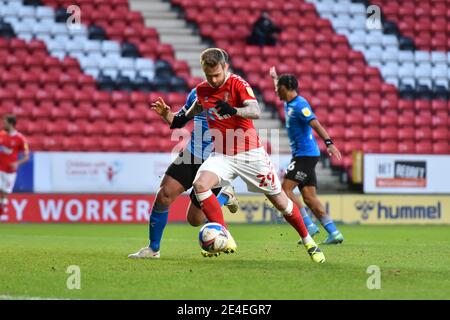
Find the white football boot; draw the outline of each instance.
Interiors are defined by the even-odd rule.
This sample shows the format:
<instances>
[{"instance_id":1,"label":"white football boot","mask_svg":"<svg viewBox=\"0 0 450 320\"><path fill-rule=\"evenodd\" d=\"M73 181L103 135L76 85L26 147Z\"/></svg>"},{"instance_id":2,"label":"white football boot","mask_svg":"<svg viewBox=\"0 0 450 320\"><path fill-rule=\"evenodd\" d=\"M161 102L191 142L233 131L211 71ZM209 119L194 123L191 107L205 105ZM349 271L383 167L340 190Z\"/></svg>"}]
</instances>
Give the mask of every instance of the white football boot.
<instances>
[{"instance_id":1,"label":"white football boot","mask_svg":"<svg viewBox=\"0 0 450 320\"><path fill-rule=\"evenodd\" d=\"M228 185L222 188L222 193L223 193L228 196L229 200L228 201L225 205L232 214L235 214L239 209L239 203L235 195L235 191L233 186L232 185Z\"/></svg>"},{"instance_id":2,"label":"white football boot","mask_svg":"<svg viewBox=\"0 0 450 320\"><path fill-rule=\"evenodd\" d=\"M143 247L145 248L141 248L138 252L128 255L128 258L135 259L159 259L160 257L160 251L158 251L154 252L151 248L147 247Z\"/></svg>"}]
</instances>

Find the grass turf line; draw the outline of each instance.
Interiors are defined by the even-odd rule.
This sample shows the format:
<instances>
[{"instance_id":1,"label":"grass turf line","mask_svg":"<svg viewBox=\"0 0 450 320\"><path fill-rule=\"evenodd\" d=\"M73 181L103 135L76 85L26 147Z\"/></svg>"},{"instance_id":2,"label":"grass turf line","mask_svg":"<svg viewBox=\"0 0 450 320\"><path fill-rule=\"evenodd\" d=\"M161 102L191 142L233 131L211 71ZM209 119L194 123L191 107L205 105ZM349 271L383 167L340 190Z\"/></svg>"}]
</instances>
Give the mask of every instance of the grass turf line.
<instances>
[{"instance_id":1,"label":"grass turf line","mask_svg":"<svg viewBox=\"0 0 450 320\"><path fill-rule=\"evenodd\" d=\"M222 255L217 258L202 258L197 240L198 228L177 224L169 224L165 231L160 260L129 260L127 255L146 245L148 227L144 225L36 225L12 225L2 224L0 228L0 299L15 298L112 299L332 299L450 299L450 267L448 256L450 249L450 226L340 226L345 238L344 244L337 246L321 246L328 261L322 265L312 263L303 247L295 245L298 237L293 229L286 224L262 225L231 225L230 230L238 243L238 252L232 255ZM81 290L69 290L66 285L67 278L71 275L65 272L70 265L78 265L81 270ZM366 285L369 275L367 269L372 264L381 268L381 290L369 290ZM323 228L315 241L320 241L327 235Z\"/></svg>"}]
</instances>

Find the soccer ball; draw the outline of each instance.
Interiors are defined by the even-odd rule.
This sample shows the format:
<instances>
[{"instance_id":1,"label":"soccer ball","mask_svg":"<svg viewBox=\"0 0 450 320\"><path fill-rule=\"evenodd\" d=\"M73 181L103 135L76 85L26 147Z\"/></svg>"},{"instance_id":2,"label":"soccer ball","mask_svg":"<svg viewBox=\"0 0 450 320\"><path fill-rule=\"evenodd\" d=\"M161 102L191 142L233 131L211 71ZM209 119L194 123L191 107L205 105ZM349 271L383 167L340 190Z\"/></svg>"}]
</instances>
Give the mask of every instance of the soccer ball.
<instances>
[{"instance_id":1,"label":"soccer ball","mask_svg":"<svg viewBox=\"0 0 450 320\"><path fill-rule=\"evenodd\" d=\"M216 253L220 252L227 246L228 240L227 232L224 226L218 223L207 223L200 229L199 234L199 242L202 249L209 253Z\"/></svg>"}]
</instances>

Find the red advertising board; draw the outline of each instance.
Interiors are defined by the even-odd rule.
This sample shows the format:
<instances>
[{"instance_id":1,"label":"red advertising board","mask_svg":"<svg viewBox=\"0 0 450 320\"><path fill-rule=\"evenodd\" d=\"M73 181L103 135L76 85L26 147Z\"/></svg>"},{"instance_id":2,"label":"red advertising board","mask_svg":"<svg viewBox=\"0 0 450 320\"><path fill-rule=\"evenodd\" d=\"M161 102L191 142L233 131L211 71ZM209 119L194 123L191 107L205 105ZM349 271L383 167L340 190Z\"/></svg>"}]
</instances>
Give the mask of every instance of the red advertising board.
<instances>
[{"instance_id":1,"label":"red advertising board","mask_svg":"<svg viewBox=\"0 0 450 320\"><path fill-rule=\"evenodd\" d=\"M426 179L418 178L377 178L376 181L376 187L389 187L394 188L392 187L407 188L425 188L427 184L427 180Z\"/></svg>"},{"instance_id":2,"label":"red advertising board","mask_svg":"<svg viewBox=\"0 0 450 320\"><path fill-rule=\"evenodd\" d=\"M13 194L9 196L6 214L0 216L0 222L5 223L148 223L150 209L155 197L154 195L94 194ZM189 198L186 194L177 198L170 208L169 215L169 221L174 222L182 222L186 221L186 212L189 202Z\"/></svg>"}]
</instances>

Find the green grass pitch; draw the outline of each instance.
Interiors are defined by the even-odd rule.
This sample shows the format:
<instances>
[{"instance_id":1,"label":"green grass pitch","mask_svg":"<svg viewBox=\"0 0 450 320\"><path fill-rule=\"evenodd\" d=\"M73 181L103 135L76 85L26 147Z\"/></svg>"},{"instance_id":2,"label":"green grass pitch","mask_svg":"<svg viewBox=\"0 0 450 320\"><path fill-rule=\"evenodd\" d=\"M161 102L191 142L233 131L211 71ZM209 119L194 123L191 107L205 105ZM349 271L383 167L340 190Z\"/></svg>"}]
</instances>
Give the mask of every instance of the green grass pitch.
<instances>
[{"instance_id":1,"label":"green grass pitch","mask_svg":"<svg viewBox=\"0 0 450 320\"><path fill-rule=\"evenodd\" d=\"M35 298L82 299L306 299L450 299L450 226L340 226L346 240L340 246L322 246L328 262L321 265L313 263L302 247L296 245L297 235L291 227L284 224L262 225L231 225L230 229L238 244L238 252L231 255L222 255L217 258L203 258L197 240L198 229L182 224L169 224L165 231L160 260L130 260L126 256L147 244L147 225L6 225L0 226L0 299ZM65 272L70 265L79 265L81 273L81 289L68 290L66 283L71 274ZM381 271L381 289L367 289L367 281L371 274L367 273L367 267L377 265ZM321 240L326 236L323 229L315 240Z\"/></svg>"}]
</instances>

